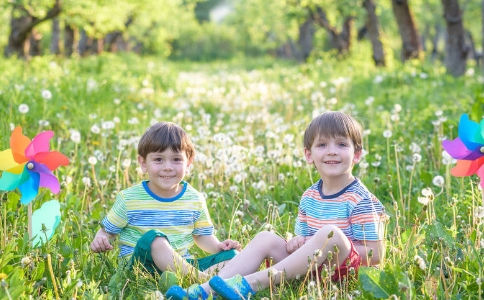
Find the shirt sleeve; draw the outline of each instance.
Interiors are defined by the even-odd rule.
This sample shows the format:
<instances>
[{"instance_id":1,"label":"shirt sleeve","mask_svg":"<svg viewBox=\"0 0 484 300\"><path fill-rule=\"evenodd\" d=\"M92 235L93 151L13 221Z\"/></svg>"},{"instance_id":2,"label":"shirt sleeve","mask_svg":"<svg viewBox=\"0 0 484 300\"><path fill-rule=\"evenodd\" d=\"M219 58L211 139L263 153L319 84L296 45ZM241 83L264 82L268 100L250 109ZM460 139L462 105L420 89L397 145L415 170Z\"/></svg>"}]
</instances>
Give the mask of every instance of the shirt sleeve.
<instances>
[{"instance_id":1,"label":"shirt sleeve","mask_svg":"<svg viewBox=\"0 0 484 300\"><path fill-rule=\"evenodd\" d=\"M122 193L117 193L114 205L108 213L106 217L102 220L102 224L105 229L107 233L115 234L119 234L123 228L127 225L128 221L127 216L126 203Z\"/></svg>"},{"instance_id":2,"label":"shirt sleeve","mask_svg":"<svg viewBox=\"0 0 484 300\"><path fill-rule=\"evenodd\" d=\"M352 230L354 239L359 240L364 240L375 241L382 240L384 236L384 221L385 211L383 206L377 198L373 196L373 197L364 198L355 206L351 214L350 219L351 228Z\"/></svg>"},{"instance_id":3,"label":"shirt sleeve","mask_svg":"<svg viewBox=\"0 0 484 300\"><path fill-rule=\"evenodd\" d=\"M305 205L304 197L303 197L300 202L298 210L298 215L296 221L295 230L295 234L301 236L308 236L309 234L309 228L307 222L307 217Z\"/></svg>"},{"instance_id":4,"label":"shirt sleeve","mask_svg":"<svg viewBox=\"0 0 484 300\"><path fill-rule=\"evenodd\" d=\"M208 210L206 201L202 194L200 194L200 202L201 206L200 213L194 224L194 229L192 233L194 235L211 235L214 233L214 229L213 224L210 218Z\"/></svg>"}]
</instances>

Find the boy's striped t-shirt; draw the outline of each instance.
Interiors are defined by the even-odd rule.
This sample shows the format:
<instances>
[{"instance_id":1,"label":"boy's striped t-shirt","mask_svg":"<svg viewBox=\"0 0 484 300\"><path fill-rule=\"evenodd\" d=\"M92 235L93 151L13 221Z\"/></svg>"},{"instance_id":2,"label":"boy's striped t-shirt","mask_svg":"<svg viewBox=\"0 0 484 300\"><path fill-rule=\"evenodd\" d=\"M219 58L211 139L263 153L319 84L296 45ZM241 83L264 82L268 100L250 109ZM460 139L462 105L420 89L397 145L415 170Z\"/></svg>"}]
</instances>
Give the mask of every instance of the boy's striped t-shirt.
<instances>
[{"instance_id":1,"label":"boy's striped t-shirt","mask_svg":"<svg viewBox=\"0 0 484 300\"><path fill-rule=\"evenodd\" d=\"M211 235L214 231L213 225L209 217L205 197L189 184L182 181L183 188L181 193L172 199L160 198L150 191L147 185L148 181L144 181L118 193L114 205L103 220L102 223L106 231L111 234L119 234L120 256L127 256L131 255L137 242L142 235L152 229L158 230L166 235L173 249L186 258L192 257L188 251L194 244L193 235Z\"/></svg>"},{"instance_id":2,"label":"boy's striped t-shirt","mask_svg":"<svg viewBox=\"0 0 484 300\"><path fill-rule=\"evenodd\" d=\"M352 241L363 240L375 241L383 239L384 231L384 224L383 220L386 216L384 207L378 199L357 179L337 194L331 195L323 195L321 191L322 181L321 179L306 190L302 196L299 207L298 216L296 221L295 234L302 236L313 236L323 225L334 225L341 229L346 236Z\"/></svg>"}]
</instances>

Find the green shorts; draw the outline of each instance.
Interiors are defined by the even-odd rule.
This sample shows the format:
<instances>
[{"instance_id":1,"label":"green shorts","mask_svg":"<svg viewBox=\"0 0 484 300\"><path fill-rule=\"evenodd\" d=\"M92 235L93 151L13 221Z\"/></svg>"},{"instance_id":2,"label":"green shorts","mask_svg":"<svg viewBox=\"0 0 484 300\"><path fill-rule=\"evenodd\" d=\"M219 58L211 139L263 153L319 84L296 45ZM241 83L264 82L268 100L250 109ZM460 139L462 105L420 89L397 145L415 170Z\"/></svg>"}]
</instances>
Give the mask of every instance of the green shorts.
<instances>
[{"instance_id":1,"label":"green shorts","mask_svg":"<svg viewBox=\"0 0 484 300\"><path fill-rule=\"evenodd\" d=\"M161 274L163 272L157 268L152 258L151 251L151 245L156 237L164 237L168 240L167 236L158 230L150 230L143 235L138 241L135 247L129 266L131 268L136 263L141 264L148 272ZM206 257L198 259L187 259L187 262L199 270L203 271L218 263L232 259L238 252L233 249L232 250L222 251Z\"/></svg>"}]
</instances>

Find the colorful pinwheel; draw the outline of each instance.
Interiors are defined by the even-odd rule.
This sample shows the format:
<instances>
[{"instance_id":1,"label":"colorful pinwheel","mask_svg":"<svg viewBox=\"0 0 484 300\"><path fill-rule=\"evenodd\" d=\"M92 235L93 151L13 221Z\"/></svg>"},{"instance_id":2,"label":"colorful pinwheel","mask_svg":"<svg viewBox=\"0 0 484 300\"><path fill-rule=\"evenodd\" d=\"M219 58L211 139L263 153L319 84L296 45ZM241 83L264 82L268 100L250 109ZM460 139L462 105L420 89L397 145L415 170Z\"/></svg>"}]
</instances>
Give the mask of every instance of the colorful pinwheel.
<instances>
[{"instance_id":1,"label":"colorful pinwheel","mask_svg":"<svg viewBox=\"0 0 484 300\"><path fill-rule=\"evenodd\" d=\"M459 177L468 176L476 174L481 179L480 184L484 189L484 120L481 120L479 124L470 120L467 114L463 114L460 119L458 129L458 137L451 141L445 139L442 143L443 148L448 152L450 156L457 160L457 163L455 167L451 169L451 175Z\"/></svg>"},{"instance_id":2,"label":"colorful pinwheel","mask_svg":"<svg viewBox=\"0 0 484 300\"><path fill-rule=\"evenodd\" d=\"M0 152L0 168L3 172L0 181L0 190L11 191L18 188L21 193L21 204L28 204L37 196L39 187L44 187L48 188L55 194L59 192L60 186L58 179L51 173L61 165L65 166L69 163L69 159L61 153L56 151L50 151L50 140L54 134L52 131L45 131L38 134L31 140L22 133L22 127L16 127L13 131L10 140L10 146L11 148Z\"/></svg>"}]
</instances>

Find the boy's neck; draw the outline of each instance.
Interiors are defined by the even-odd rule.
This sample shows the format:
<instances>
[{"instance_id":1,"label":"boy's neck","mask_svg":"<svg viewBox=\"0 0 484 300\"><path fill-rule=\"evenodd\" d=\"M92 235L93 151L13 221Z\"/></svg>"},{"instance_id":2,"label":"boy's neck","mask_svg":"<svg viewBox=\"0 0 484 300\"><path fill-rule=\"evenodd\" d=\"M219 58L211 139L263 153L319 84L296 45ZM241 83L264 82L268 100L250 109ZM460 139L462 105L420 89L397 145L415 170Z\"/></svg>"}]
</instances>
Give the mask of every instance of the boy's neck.
<instances>
[{"instance_id":1,"label":"boy's neck","mask_svg":"<svg viewBox=\"0 0 484 300\"><path fill-rule=\"evenodd\" d=\"M348 186L349 185L355 180L355 177L351 174L348 175L350 176L331 177L323 178L322 179L321 191L323 195L333 195L338 193Z\"/></svg>"}]
</instances>

